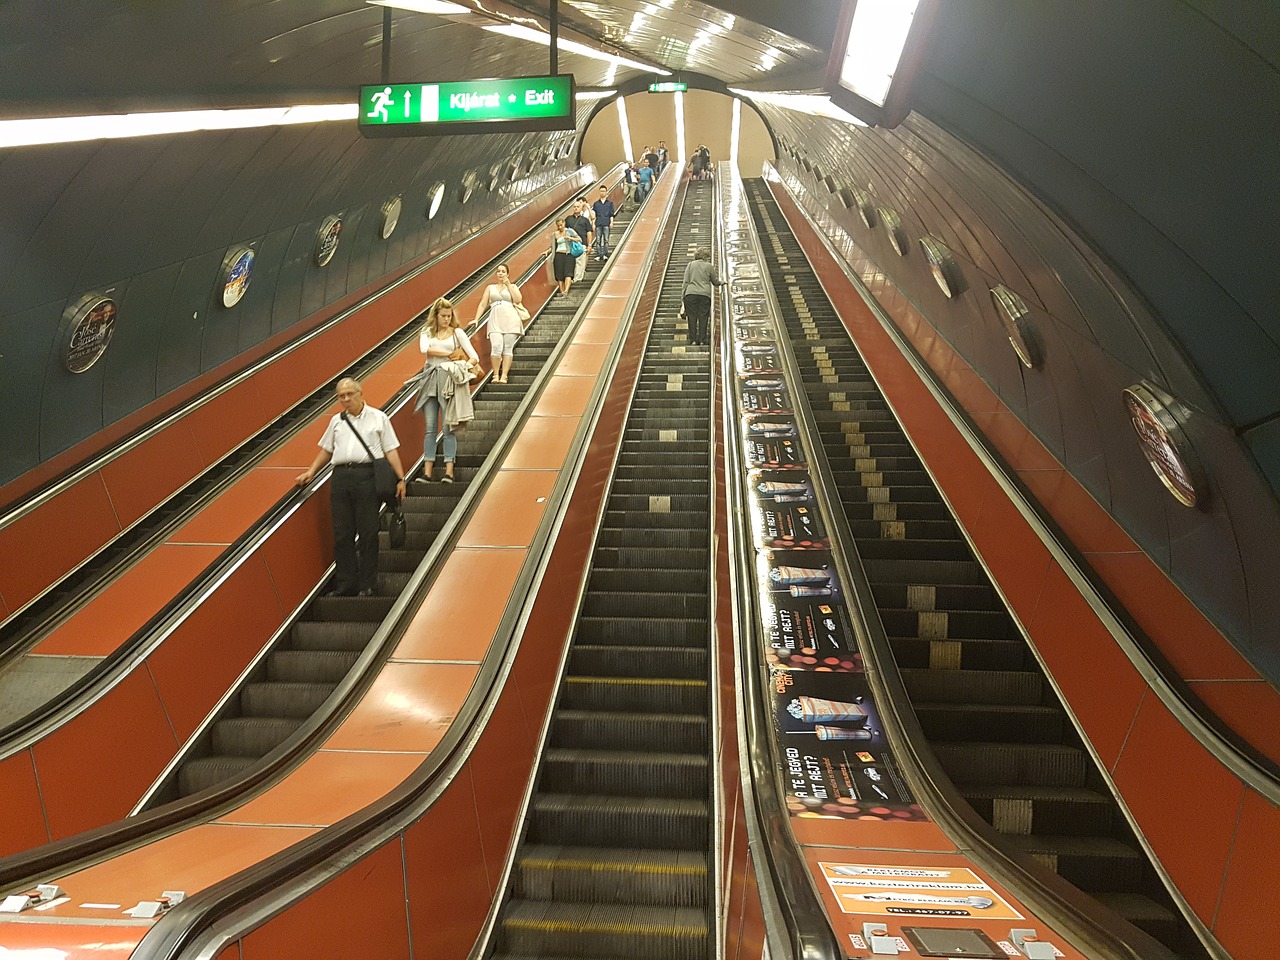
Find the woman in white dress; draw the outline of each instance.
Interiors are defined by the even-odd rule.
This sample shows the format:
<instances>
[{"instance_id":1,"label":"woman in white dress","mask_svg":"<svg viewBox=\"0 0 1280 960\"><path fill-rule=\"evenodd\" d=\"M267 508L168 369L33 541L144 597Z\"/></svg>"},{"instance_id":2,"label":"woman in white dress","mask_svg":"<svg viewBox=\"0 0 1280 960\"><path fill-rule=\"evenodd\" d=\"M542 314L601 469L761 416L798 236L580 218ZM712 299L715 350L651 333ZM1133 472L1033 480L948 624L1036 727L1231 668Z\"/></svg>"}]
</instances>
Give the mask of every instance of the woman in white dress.
<instances>
[{"instance_id":1,"label":"woman in white dress","mask_svg":"<svg viewBox=\"0 0 1280 960\"><path fill-rule=\"evenodd\" d=\"M507 383L513 360L514 345L523 331L523 319L516 307L522 304L522 296L518 287L510 281L508 265L504 263L497 266L494 282L487 286L478 305L475 320L477 324L488 312L488 332L491 348L493 378L495 383Z\"/></svg>"}]
</instances>

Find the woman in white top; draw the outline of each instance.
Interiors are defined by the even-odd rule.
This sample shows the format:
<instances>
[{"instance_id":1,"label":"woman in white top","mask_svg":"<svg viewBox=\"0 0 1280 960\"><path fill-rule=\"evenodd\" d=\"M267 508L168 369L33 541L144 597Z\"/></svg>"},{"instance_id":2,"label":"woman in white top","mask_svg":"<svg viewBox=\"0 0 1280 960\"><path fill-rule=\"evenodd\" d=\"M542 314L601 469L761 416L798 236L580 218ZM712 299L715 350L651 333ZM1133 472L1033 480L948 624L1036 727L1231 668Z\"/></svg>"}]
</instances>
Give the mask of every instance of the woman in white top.
<instances>
[{"instance_id":1,"label":"woman in white top","mask_svg":"<svg viewBox=\"0 0 1280 960\"><path fill-rule=\"evenodd\" d=\"M429 310L426 323L420 335L420 350L426 357L425 368L429 371L451 360L469 360L479 362L478 356L468 337L458 329L453 303L442 296L434 302ZM442 482L453 483L457 446L457 438L443 414L444 410L438 397L429 395L422 407L426 421L424 444L424 471L422 480L432 481L438 434L442 426L445 473ZM467 389L464 384L458 389Z\"/></svg>"},{"instance_id":2,"label":"woman in white top","mask_svg":"<svg viewBox=\"0 0 1280 960\"><path fill-rule=\"evenodd\" d=\"M487 286L478 305L475 320L477 324L488 311L488 333L491 345L492 365L495 383L507 383L513 360L514 345L523 331L523 320L515 305L522 304L522 296L518 287L510 281L508 265L502 262L496 269L495 282Z\"/></svg>"}]
</instances>

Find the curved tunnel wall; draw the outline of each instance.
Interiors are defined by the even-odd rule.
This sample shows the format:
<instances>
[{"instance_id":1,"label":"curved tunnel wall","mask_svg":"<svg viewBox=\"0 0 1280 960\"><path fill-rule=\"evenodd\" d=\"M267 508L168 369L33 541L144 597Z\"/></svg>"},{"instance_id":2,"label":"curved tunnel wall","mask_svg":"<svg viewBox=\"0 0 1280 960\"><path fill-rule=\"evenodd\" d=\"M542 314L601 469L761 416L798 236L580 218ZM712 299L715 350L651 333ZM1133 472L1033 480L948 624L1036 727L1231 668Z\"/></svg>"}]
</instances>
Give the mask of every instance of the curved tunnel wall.
<instances>
[{"instance_id":1,"label":"curved tunnel wall","mask_svg":"<svg viewBox=\"0 0 1280 960\"><path fill-rule=\"evenodd\" d=\"M543 145L546 134L364 141L347 122L9 150L0 155L0 181L22 187L5 191L0 219L0 340L10 389L31 400L25 415L12 421L0 440L0 485L159 398L404 267L478 230L566 171L575 134L555 134L554 146ZM100 361L83 374L70 374L63 363L63 313L89 291L111 295L119 309L113 339ZM224 256L240 245L254 249L257 256L248 292L229 310L220 303ZM324 268L316 264L317 232L328 215L342 216L341 238L334 258ZM399 222L389 239L381 238L383 204L396 196L403 202ZM429 195L436 182L447 184L437 216L428 220ZM474 194L463 204L459 189L467 177L475 180Z\"/></svg>"},{"instance_id":2,"label":"curved tunnel wall","mask_svg":"<svg viewBox=\"0 0 1280 960\"><path fill-rule=\"evenodd\" d=\"M1220 414L1195 370L1144 301L1067 226L1005 172L960 140L916 115L894 131L855 127L766 106L765 110L786 151L813 181L865 190L876 210L871 228L833 192L829 200L852 235L902 292L1058 459L1273 684L1280 676L1280 606L1271 587L1280 571L1274 544L1280 536L1280 508L1250 452ZM1187 509L1167 495L1140 452L1120 392L1144 378L1184 401L1190 409L1186 432L1208 474L1211 497L1204 509ZM1026 370L1013 352L988 291L1002 282L1026 301L1046 358L1041 369ZM963 293L946 299L930 272L917 240L931 235L948 247L963 278ZM904 256L896 252L883 225L883 209L897 213L909 245Z\"/></svg>"}]
</instances>

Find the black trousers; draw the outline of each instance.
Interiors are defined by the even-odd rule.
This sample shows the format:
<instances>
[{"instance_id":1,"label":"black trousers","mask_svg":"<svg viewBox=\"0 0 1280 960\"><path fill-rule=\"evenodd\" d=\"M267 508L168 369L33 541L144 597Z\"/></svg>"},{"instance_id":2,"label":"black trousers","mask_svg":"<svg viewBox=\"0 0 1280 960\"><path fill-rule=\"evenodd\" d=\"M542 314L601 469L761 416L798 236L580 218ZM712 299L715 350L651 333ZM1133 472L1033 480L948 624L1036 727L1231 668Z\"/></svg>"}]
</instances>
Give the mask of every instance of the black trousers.
<instances>
[{"instance_id":1,"label":"black trousers","mask_svg":"<svg viewBox=\"0 0 1280 960\"><path fill-rule=\"evenodd\" d=\"M711 305L711 297L697 294L685 294L684 299L685 312L689 327L689 338L691 343L700 344L709 344L709 325Z\"/></svg>"},{"instance_id":2,"label":"black trousers","mask_svg":"<svg viewBox=\"0 0 1280 960\"><path fill-rule=\"evenodd\" d=\"M359 591L376 587L378 562L379 500L376 492L373 465L336 466L331 483L331 499L336 570L334 588L337 592L354 594Z\"/></svg>"}]
</instances>

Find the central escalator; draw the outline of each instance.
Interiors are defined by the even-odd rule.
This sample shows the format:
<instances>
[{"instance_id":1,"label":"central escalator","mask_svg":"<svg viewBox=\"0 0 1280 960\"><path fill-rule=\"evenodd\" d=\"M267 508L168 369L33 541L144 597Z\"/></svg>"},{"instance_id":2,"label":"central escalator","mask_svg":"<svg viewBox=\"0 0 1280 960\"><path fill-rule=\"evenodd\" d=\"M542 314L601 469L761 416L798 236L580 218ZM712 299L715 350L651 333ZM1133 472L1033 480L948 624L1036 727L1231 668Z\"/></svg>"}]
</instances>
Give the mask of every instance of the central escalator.
<instances>
[{"instance_id":1,"label":"central escalator","mask_svg":"<svg viewBox=\"0 0 1280 960\"><path fill-rule=\"evenodd\" d=\"M710 183L689 184L594 553L588 582L526 818L526 833L519 847L491 947L494 960L579 958L669 960L708 960L714 948L710 911L712 823L709 718L709 537L711 374L708 347L690 345L678 315L680 283L688 254L710 235L714 197Z\"/></svg>"},{"instance_id":2,"label":"central escalator","mask_svg":"<svg viewBox=\"0 0 1280 960\"><path fill-rule=\"evenodd\" d=\"M763 181L747 182L747 194L781 313L853 543L872 588L874 600L915 711L934 754L963 797L1014 848L1033 858L1186 958L1206 957L1203 947L1162 884L1032 652L880 392Z\"/></svg>"},{"instance_id":3,"label":"central escalator","mask_svg":"<svg viewBox=\"0 0 1280 960\"><path fill-rule=\"evenodd\" d=\"M376 594L371 597L315 596L270 652L254 666L239 690L228 698L215 721L200 735L149 801L148 807L203 791L248 770L281 745L325 703L354 666L462 498L466 490L572 321L600 265L588 262L586 279L566 297L554 299L538 314L518 344L508 384L487 381L474 396L475 418L459 435L454 483L440 482L443 473L438 462L434 482L419 479L410 483L402 508L408 533L403 548L391 549L386 532L380 533L379 572ZM614 230L620 235L635 211L628 206Z\"/></svg>"}]
</instances>

